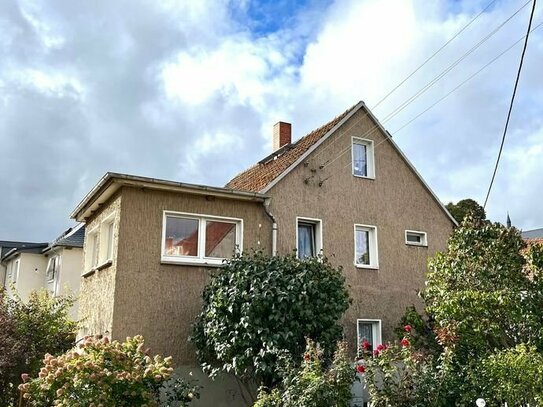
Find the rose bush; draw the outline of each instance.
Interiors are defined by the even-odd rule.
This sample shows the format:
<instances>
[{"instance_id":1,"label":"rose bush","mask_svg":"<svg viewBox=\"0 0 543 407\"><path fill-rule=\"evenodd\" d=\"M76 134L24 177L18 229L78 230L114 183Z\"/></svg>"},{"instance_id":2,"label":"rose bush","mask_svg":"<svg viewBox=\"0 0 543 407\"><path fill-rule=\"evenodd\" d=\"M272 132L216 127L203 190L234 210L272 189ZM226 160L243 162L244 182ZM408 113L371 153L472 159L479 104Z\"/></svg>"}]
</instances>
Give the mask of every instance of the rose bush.
<instances>
[{"instance_id":1,"label":"rose bush","mask_svg":"<svg viewBox=\"0 0 543 407\"><path fill-rule=\"evenodd\" d=\"M332 363L328 366L324 357L322 349L311 340L307 340L306 349L303 355L302 362L299 367L293 366L292 359L285 354L281 359L282 370L284 378L282 384L270 391L262 387L257 401L254 407L346 407L350 405L352 384L356 378L356 372L347 354L347 347L345 343L338 342Z\"/></svg>"}]
</instances>

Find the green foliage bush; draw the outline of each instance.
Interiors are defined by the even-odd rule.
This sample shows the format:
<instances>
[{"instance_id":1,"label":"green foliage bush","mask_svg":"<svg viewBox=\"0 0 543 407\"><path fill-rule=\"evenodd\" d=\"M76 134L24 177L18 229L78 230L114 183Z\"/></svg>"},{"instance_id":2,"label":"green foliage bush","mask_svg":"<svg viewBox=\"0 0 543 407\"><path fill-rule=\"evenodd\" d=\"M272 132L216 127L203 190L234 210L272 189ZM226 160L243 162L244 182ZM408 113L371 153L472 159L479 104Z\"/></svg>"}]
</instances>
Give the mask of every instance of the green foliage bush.
<instances>
[{"instance_id":1,"label":"green foliage bush","mask_svg":"<svg viewBox=\"0 0 543 407\"><path fill-rule=\"evenodd\" d=\"M301 366L297 367L293 365L289 358L282 358L283 374L284 378L281 385L269 392L265 389L261 389L258 400L253 407L346 407L350 405L351 397L351 388L356 376L355 369L348 357L346 344L342 342L338 343L331 365L327 367L326 360L323 356L323 351L309 339L306 348Z\"/></svg>"},{"instance_id":2,"label":"green foliage bush","mask_svg":"<svg viewBox=\"0 0 543 407\"><path fill-rule=\"evenodd\" d=\"M277 365L278 355L285 351L292 355L301 355L305 347L305 337L320 343L325 354L331 356L337 341L342 337L342 328L338 321L349 305L349 297L341 270L333 267L323 258L317 259L313 258L301 260L293 256L269 257L257 252L235 256L213 275L203 293L203 307L194 325L191 340L196 345L198 357L205 371L212 375L221 371L233 373L242 380L253 380L258 385L273 387L281 378Z\"/></svg>"},{"instance_id":3,"label":"green foliage bush","mask_svg":"<svg viewBox=\"0 0 543 407\"><path fill-rule=\"evenodd\" d=\"M510 405L526 405L537 406L542 405L543 399L543 354L534 347L522 344L515 347L498 352L484 359L477 368L472 376L472 386L477 397L483 397L488 405L502 405L506 402Z\"/></svg>"},{"instance_id":4,"label":"green foliage bush","mask_svg":"<svg viewBox=\"0 0 543 407\"><path fill-rule=\"evenodd\" d=\"M157 406L162 399L167 406L186 406L197 394L198 389L180 379L173 379L172 359L158 356L151 358L148 354L148 350L144 350L144 342L142 336L137 336L122 343L115 341L111 342L106 338L87 337L79 347L57 357L46 355L38 376L19 386L27 406L40 407L58 406L63 407L116 407Z\"/></svg>"},{"instance_id":5,"label":"green foliage bush","mask_svg":"<svg viewBox=\"0 0 543 407\"><path fill-rule=\"evenodd\" d=\"M16 405L19 394L17 387L21 382L21 374L28 373L34 375L38 373L41 362L45 353L60 354L71 348L74 344L77 327L77 323L69 319L69 311L75 300L71 297L53 297L45 291L33 292L30 296L28 301L24 302L17 296L10 298L5 291L0 291L0 406L7 406Z\"/></svg>"}]
</instances>

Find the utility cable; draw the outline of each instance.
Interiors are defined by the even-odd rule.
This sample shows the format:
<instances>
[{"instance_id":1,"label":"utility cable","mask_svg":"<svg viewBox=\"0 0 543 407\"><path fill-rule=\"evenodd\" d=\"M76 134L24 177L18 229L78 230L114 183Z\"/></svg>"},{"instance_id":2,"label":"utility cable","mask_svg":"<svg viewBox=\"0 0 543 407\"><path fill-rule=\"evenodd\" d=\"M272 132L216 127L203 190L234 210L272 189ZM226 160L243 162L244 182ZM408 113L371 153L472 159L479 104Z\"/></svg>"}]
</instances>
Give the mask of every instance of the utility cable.
<instances>
[{"instance_id":1,"label":"utility cable","mask_svg":"<svg viewBox=\"0 0 543 407\"><path fill-rule=\"evenodd\" d=\"M527 30L527 32L521 56L517 74L512 96L509 108L501 142L496 162L493 173L486 196L483 207L486 209L486 206L495 178L499 164L505 141L509 123L519 82L522 69L530 32L534 14L536 6L536 0L533 0L532 10L531 12Z\"/></svg>"},{"instance_id":2,"label":"utility cable","mask_svg":"<svg viewBox=\"0 0 543 407\"><path fill-rule=\"evenodd\" d=\"M482 39L478 43L465 53L452 64L435 77L418 91L404 102L392 112L385 117L381 122L386 123L402 111L416 99L433 86L448 73L467 57L495 34L524 8L531 2L528 0L517 10ZM350 149L350 146L341 151L334 159L324 162L320 167L325 168L333 163ZM354 122L352 124L347 130L349 130L357 124L367 116L367 113L365 116ZM368 132L362 136L363 137L367 136Z\"/></svg>"},{"instance_id":3,"label":"utility cable","mask_svg":"<svg viewBox=\"0 0 543 407\"><path fill-rule=\"evenodd\" d=\"M491 60L482 67L456 86L446 94L425 109L394 131L391 133L395 135L431 109L444 100L480 73L496 61L526 38L526 35L525 35L512 44L498 55ZM378 143L374 145L374 150L383 143L389 140L390 136L386 135L385 138ZM370 132L364 135L369 135L381 130L376 125ZM543 26L543 21L530 30L530 33ZM321 181L321 183L333 177L333 174ZM349 161L344 168L353 164ZM349 144L349 150L351 147Z\"/></svg>"},{"instance_id":4,"label":"utility cable","mask_svg":"<svg viewBox=\"0 0 543 407\"><path fill-rule=\"evenodd\" d=\"M486 5L484 9L480 12L457 32L438 49L413 71L378 101L371 109L372 111L376 108L390 96L407 81L413 76L429 62L445 48L455 39L470 26L485 12L498 0L493 0ZM324 148L316 153L314 159L331 146L335 141L334 140Z\"/></svg>"}]
</instances>

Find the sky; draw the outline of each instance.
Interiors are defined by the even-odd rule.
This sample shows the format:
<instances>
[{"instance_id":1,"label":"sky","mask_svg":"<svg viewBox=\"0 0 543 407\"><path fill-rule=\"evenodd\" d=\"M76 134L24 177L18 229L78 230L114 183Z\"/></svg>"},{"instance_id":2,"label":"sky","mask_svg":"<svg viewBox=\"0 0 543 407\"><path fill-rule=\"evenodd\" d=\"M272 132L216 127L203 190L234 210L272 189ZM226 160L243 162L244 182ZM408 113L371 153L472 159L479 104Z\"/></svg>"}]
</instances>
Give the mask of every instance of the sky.
<instances>
[{"instance_id":1,"label":"sky","mask_svg":"<svg viewBox=\"0 0 543 407\"><path fill-rule=\"evenodd\" d=\"M106 171L218 186L271 152L272 125L279 120L293 123L293 141L326 122L362 99L374 112L443 203L471 198L483 203L495 163L521 53L532 3L522 0L416 0L260 0L202 0L196 1L110 0L2 0L0 8L0 240L49 241L73 224L68 215ZM531 33L518 92L498 173L487 207L489 219L504 222L508 211L514 225L525 230L543 227L543 79L543 25ZM479 17L381 104L381 99L485 8ZM516 42L515 46L450 95L448 93ZM533 27L543 22L543 6L537 5ZM443 97L441 102L412 120Z\"/></svg>"}]
</instances>

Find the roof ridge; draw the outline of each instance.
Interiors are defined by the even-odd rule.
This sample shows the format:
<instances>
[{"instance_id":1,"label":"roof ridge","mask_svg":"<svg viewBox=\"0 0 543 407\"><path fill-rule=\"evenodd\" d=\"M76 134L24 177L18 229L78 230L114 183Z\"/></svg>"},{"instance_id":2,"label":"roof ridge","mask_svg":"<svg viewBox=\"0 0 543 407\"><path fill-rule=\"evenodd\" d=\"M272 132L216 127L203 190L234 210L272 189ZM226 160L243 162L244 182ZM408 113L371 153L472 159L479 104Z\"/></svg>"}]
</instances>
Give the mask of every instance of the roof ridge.
<instances>
[{"instance_id":1,"label":"roof ridge","mask_svg":"<svg viewBox=\"0 0 543 407\"><path fill-rule=\"evenodd\" d=\"M288 168L292 164L304 153L316 143L332 128L358 106L362 103L359 101L342 113L337 115L332 119L298 139L296 142L289 144L290 148L278 151L277 157L273 152L256 163L237 174L224 186L227 188L237 190L257 192L261 191Z\"/></svg>"}]
</instances>

